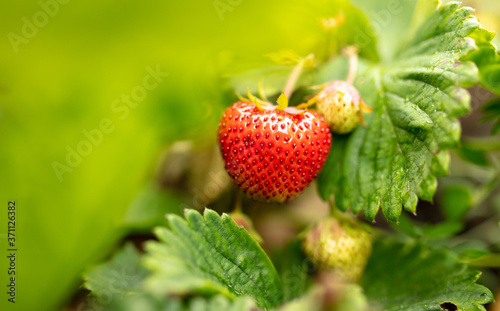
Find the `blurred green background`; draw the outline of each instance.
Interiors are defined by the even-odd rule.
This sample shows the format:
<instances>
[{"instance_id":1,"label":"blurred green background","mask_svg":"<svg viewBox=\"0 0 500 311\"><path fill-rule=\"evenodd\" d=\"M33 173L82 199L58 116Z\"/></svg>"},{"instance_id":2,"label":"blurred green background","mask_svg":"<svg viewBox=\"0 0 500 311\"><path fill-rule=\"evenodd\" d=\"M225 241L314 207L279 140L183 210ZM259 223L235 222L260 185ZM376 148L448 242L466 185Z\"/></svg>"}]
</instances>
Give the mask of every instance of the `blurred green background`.
<instances>
[{"instance_id":1,"label":"blurred green background","mask_svg":"<svg viewBox=\"0 0 500 311\"><path fill-rule=\"evenodd\" d=\"M290 48L300 55L325 52L316 50L326 40L318 18L334 16L338 10L350 6L344 1L267 1L263 0L135 1L72 1L42 0L2 3L0 13L0 174L0 235L1 239L0 284L5 290L7 265L5 247L8 201L16 201L17 294L15 307L7 302L5 291L0 294L0 310L57 310L67 305L77 291L83 269L110 254L113 245L127 232L134 220L141 221L142 205L137 205L138 195L147 193L163 151L176 140L194 140L198 146L214 144L218 117L231 100L223 79L224 74L271 64L263 55ZM377 58L370 35L362 38L345 38L345 42L366 41L365 57ZM182 199L169 194L167 207L178 211ZM102 122L107 123L108 132L102 132ZM162 72L156 78L150 71ZM79 159L72 152L80 152ZM127 95L133 102L126 103Z\"/></svg>"},{"instance_id":2,"label":"blurred green background","mask_svg":"<svg viewBox=\"0 0 500 311\"><path fill-rule=\"evenodd\" d=\"M80 284L82 270L110 253L111 247L125 232L122 219L133 200L150 182L162 150L175 140L196 138L200 144L215 142L215 129L221 112L226 103L220 77L223 72L237 63L251 66L267 61L262 55L282 49L292 49L301 54L308 53L323 37L316 16L328 15L325 5L334 11L333 2L318 1L315 5L305 5L297 1L219 1L216 6L213 1L69 1L43 0L2 3L0 11L0 172L0 189L2 246L0 264L1 285L4 290L7 267L5 246L8 200L15 200L17 207L17 294L15 308L9 303L3 289L0 300L1 310L57 310L69 302ZM157 86L142 94L140 88L149 73L147 68L168 73ZM83 132L95 133L103 119L112 122L110 133L96 134L93 144ZM80 160L73 158L67 164L68 150L84 152ZM139 98L128 107L122 96ZM53 165L61 169L58 177Z\"/></svg>"}]
</instances>

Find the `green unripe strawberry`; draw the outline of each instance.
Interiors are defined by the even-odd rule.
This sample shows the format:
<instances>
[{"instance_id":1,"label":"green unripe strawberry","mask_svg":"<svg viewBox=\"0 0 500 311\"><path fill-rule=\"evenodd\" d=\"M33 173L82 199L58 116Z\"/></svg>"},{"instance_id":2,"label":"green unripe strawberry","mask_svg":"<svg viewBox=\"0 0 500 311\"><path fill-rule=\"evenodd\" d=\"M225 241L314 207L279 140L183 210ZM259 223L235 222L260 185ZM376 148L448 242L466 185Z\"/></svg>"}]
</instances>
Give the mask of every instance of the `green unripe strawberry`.
<instances>
[{"instance_id":1,"label":"green unripe strawberry","mask_svg":"<svg viewBox=\"0 0 500 311\"><path fill-rule=\"evenodd\" d=\"M356 88L349 83L344 81L332 81L325 86L316 96L316 106L319 113L322 114L333 133L340 134L345 134L351 132L362 120L361 110L368 112L372 110L364 104Z\"/></svg>"},{"instance_id":2,"label":"green unripe strawberry","mask_svg":"<svg viewBox=\"0 0 500 311\"><path fill-rule=\"evenodd\" d=\"M340 278L346 281L357 281L363 273L365 267L371 251L371 234L359 223L354 219L343 218L339 219L330 217L322 220L312 229L308 232L303 242L303 248L307 256L309 257L319 266L320 270L331 270Z\"/></svg>"}]
</instances>

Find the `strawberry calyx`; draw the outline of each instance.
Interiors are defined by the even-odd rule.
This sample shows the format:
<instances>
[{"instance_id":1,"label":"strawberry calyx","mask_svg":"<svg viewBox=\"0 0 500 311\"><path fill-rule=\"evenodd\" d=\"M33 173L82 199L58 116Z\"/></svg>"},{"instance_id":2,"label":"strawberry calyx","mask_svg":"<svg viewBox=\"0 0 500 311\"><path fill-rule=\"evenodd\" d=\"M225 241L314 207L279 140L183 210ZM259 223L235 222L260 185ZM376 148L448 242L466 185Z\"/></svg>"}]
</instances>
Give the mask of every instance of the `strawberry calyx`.
<instances>
[{"instance_id":1,"label":"strawberry calyx","mask_svg":"<svg viewBox=\"0 0 500 311\"><path fill-rule=\"evenodd\" d=\"M282 93L277 100L278 105L274 105L267 101L261 99L253 95L247 88L247 97L243 97L241 94L237 93L235 94L240 101L250 103L254 103L259 111L271 111L276 110L283 111L289 114L296 115L305 113L308 109L302 109L299 106L295 107L288 107L288 98L286 94Z\"/></svg>"},{"instance_id":2,"label":"strawberry calyx","mask_svg":"<svg viewBox=\"0 0 500 311\"><path fill-rule=\"evenodd\" d=\"M307 111L307 108L315 104L317 100L317 96L313 96L313 97L309 99L309 100L305 103L300 104L296 107L300 109L306 109Z\"/></svg>"},{"instance_id":3,"label":"strawberry calyx","mask_svg":"<svg viewBox=\"0 0 500 311\"><path fill-rule=\"evenodd\" d=\"M259 84L259 93L264 99L261 99L253 95L247 87L247 98L244 97L237 93L237 96L241 101L254 103L259 110L262 111L268 110L269 111L275 110L284 111L290 114L296 115L297 114L303 114L307 109L302 109L302 107L288 107L290 97L294 87L303 69L308 69L314 67L314 55L310 54L303 58L290 51L282 51L277 53L268 55L271 58L277 63L281 63L289 65L292 64L296 64L285 86L284 90L278 98L277 101L277 106L267 101L262 91L261 93L262 85ZM307 108L307 106L303 107Z\"/></svg>"},{"instance_id":4,"label":"strawberry calyx","mask_svg":"<svg viewBox=\"0 0 500 311\"><path fill-rule=\"evenodd\" d=\"M247 97L245 97L238 93L235 94L240 101L250 103L254 103L259 110L262 111L268 110L271 111L275 110L278 107L267 101L265 101L252 94L248 88L247 89Z\"/></svg>"},{"instance_id":5,"label":"strawberry calyx","mask_svg":"<svg viewBox=\"0 0 500 311\"><path fill-rule=\"evenodd\" d=\"M281 111L282 111L288 107L288 96L283 92L278 98L277 100L278 106L279 107L275 108Z\"/></svg>"}]
</instances>

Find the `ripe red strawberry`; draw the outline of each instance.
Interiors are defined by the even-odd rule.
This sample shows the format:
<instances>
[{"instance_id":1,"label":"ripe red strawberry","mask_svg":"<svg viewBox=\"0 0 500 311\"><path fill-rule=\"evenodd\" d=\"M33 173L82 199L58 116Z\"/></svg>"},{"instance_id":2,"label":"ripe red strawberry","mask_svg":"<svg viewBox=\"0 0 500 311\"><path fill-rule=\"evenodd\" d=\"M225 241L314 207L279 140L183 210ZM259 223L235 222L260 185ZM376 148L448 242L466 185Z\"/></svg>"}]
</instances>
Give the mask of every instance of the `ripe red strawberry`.
<instances>
[{"instance_id":1,"label":"ripe red strawberry","mask_svg":"<svg viewBox=\"0 0 500 311\"><path fill-rule=\"evenodd\" d=\"M266 109L258 109L255 103L238 101L226 110L219 123L218 136L222 155L229 175L240 188L253 199L271 202L285 202L295 197L314 180L321 169L328 155L331 143L331 136L327 124L319 114L311 109L299 114L295 108L288 108L280 110L274 108Z\"/></svg>"}]
</instances>

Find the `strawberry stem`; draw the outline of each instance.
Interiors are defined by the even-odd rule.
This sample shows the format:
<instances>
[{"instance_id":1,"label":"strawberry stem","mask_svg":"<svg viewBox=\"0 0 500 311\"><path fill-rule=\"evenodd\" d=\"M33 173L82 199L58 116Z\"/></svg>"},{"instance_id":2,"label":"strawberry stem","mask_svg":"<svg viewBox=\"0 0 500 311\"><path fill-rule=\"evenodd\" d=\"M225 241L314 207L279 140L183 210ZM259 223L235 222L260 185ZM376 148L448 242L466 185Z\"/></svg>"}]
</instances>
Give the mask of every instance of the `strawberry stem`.
<instances>
[{"instance_id":1,"label":"strawberry stem","mask_svg":"<svg viewBox=\"0 0 500 311\"><path fill-rule=\"evenodd\" d=\"M242 214L242 210L241 205L242 205L241 200L242 202L241 191L238 189L236 189L236 193L233 210L232 214Z\"/></svg>"},{"instance_id":2,"label":"strawberry stem","mask_svg":"<svg viewBox=\"0 0 500 311\"><path fill-rule=\"evenodd\" d=\"M305 61L301 60L299 62L294 68L286 84L285 88L283 92L286 96L288 98L289 98L298 79L299 78L304 66L304 62Z\"/></svg>"},{"instance_id":3,"label":"strawberry stem","mask_svg":"<svg viewBox=\"0 0 500 311\"><path fill-rule=\"evenodd\" d=\"M310 54L304 58L300 59L290 75L283 92L286 96L286 98L290 99L295 85L299 78L301 73L304 68L312 68L314 64L314 54Z\"/></svg>"},{"instance_id":4,"label":"strawberry stem","mask_svg":"<svg viewBox=\"0 0 500 311\"><path fill-rule=\"evenodd\" d=\"M344 54L348 56L349 56L349 69L348 76L346 80L347 83L352 84L353 84L356 75L358 60L358 48L354 46L352 46L344 49Z\"/></svg>"},{"instance_id":5,"label":"strawberry stem","mask_svg":"<svg viewBox=\"0 0 500 311\"><path fill-rule=\"evenodd\" d=\"M272 104L261 100L252 94L251 93L249 89L247 87L247 95L249 99L249 101L254 103L259 110L262 111L268 109L273 106Z\"/></svg>"},{"instance_id":6,"label":"strawberry stem","mask_svg":"<svg viewBox=\"0 0 500 311\"><path fill-rule=\"evenodd\" d=\"M329 201L329 216L333 218L337 218L337 216L339 213L339 212L336 205L335 198L336 197L332 197Z\"/></svg>"}]
</instances>

